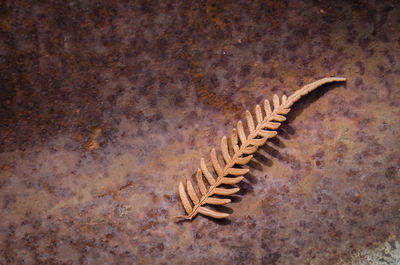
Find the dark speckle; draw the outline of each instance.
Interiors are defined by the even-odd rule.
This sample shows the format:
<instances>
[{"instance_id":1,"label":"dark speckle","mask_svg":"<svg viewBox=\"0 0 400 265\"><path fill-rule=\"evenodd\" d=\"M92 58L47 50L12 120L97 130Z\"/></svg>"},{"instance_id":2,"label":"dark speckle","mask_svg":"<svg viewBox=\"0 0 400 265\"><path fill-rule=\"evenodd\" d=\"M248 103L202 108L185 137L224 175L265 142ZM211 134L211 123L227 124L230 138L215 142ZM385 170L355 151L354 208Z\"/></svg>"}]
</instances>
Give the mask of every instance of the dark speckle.
<instances>
[{"instance_id":1,"label":"dark speckle","mask_svg":"<svg viewBox=\"0 0 400 265\"><path fill-rule=\"evenodd\" d=\"M359 74L362 75L364 75L365 71L365 67L363 62L359 61L357 61L355 65L357 66L359 70Z\"/></svg>"},{"instance_id":2,"label":"dark speckle","mask_svg":"<svg viewBox=\"0 0 400 265\"><path fill-rule=\"evenodd\" d=\"M242 66L241 67L239 74L239 77L245 77L249 75L251 70L251 66L247 64Z\"/></svg>"},{"instance_id":3,"label":"dark speckle","mask_svg":"<svg viewBox=\"0 0 400 265\"><path fill-rule=\"evenodd\" d=\"M396 62L394 57L391 52L387 49L385 49L384 52L384 56L385 56L387 60L390 65L390 66L394 66Z\"/></svg>"},{"instance_id":4,"label":"dark speckle","mask_svg":"<svg viewBox=\"0 0 400 265\"><path fill-rule=\"evenodd\" d=\"M377 187L378 192L380 190L381 190L385 189L385 185L383 184L378 184Z\"/></svg>"},{"instance_id":5,"label":"dark speckle","mask_svg":"<svg viewBox=\"0 0 400 265\"><path fill-rule=\"evenodd\" d=\"M115 95L111 95L107 97L107 100L111 106L115 106L116 104L117 97Z\"/></svg>"},{"instance_id":6,"label":"dark speckle","mask_svg":"<svg viewBox=\"0 0 400 265\"><path fill-rule=\"evenodd\" d=\"M263 72L263 76L264 78L268 78L272 79L276 77L277 75L276 71L274 71L276 70L272 68L267 72Z\"/></svg>"},{"instance_id":7,"label":"dark speckle","mask_svg":"<svg viewBox=\"0 0 400 265\"><path fill-rule=\"evenodd\" d=\"M385 177L389 180L394 180L398 174L398 169L396 173L396 168L392 166L392 167L387 168L385 172Z\"/></svg>"},{"instance_id":8,"label":"dark speckle","mask_svg":"<svg viewBox=\"0 0 400 265\"><path fill-rule=\"evenodd\" d=\"M250 260L254 260L254 250L252 247L244 246L242 247L234 247L233 250L234 256L232 261L236 262L239 264L244 264L248 261Z\"/></svg>"},{"instance_id":9,"label":"dark speckle","mask_svg":"<svg viewBox=\"0 0 400 265\"><path fill-rule=\"evenodd\" d=\"M353 44L356 38L358 37L359 33L354 29L354 25L350 25L348 26L347 27L348 32L347 30L346 40L349 44Z\"/></svg>"},{"instance_id":10,"label":"dark speckle","mask_svg":"<svg viewBox=\"0 0 400 265\"><path fill-rule=\"evenodd\" d=\"M363 85L363 81L361 77L357 77L355 80L355 86L358 88L362 86Z\"/></svg>"},{"instance_id":11,"label":"dark speckle","mask_svg":"<svg viewBox=\"0 0 400 265\"><path fill-rule=\"evenodd\" d=\"M314 159L316 167L320 169L324 168L324 162L325 164L324 160L325 152L322 150L319 151L312 156L313 160Z\"/></svg>"},{"instance_id":12,"label":"dark speckle","mask_svg":"<svg viewBox=\"0 0 400 265\"><path fill-rule=\"evenodd\" d=\"M366 118L359 120L358 125L358 126L360 129L364 129L370 121L370 119Z\"/></svg>"},{"instance_id":13,"label":"dark speckle","mask_svg":"<svg viewBox=\"0 0 400 265\"><path fill-rule=\"evenodd\" d=\"M16 198L15 194L5 194L4 198L3 199L3 209L10 210L16 202Z\"/></svg>"},{"instance_id":14,"label":"dark speckle","mask_svg":"<svg viewBox=\"0 0 400 265\"><path fill-rule=\"evenodd\" d=\"M263 256L262 257L262 261L261 259L262 264L267 264L276 265L279 260L281 256L279 253L275 252L273 253L268 253Z\"/></svg>"},{"instance_id":15,"label":"dark speckle","mask_svg":"<svg viewBox=\"0 0 400 265\"><path fill-rule=\"evenodd\" d=\"M347 145L340 143L340 144L336 146L335 151L335 161L340 165L342 165L344 163L347 151Z\"/></svg>"},{"instance_id":16,"label":"dark speckle","mask_svg":"<svg viewBox=\"0 0 400 265\"><path fill-rule=\"evenodd\" d=\"M208 79L209 85L212 89L217 90L220 86L220 84L218 78L215 74L212 74Z\"/></svg>"},{"instance_id":17,"label":"dark speckle","mask_svg":"<svg viewBox=\"0 0 400 265\"><path fill-rule=\"evenodd\" d=\"M371 42L371 39L367 37L365 38L360 38L358 42L359 45L361 49L366 50L366 49Z\"/></svg>"}]
</instances>

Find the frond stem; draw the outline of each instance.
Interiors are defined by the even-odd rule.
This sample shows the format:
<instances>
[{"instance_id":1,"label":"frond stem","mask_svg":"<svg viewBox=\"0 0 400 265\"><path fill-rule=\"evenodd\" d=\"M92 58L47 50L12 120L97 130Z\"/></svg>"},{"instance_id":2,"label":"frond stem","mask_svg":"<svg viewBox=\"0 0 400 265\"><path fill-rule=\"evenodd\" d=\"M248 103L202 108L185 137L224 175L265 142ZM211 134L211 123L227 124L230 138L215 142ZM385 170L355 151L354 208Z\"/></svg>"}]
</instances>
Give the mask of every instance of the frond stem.
<instances>
[{"instance_id":1,"label":"frond stem","mask_svg":"<svg viewBox=\"0 0 400 265\"><path fill-rule=\"evenodd\" d=\"M265 124L273 120L273 117L278 114L284 109L290 108L292 105L304 95L312 91L318 87L324 84L332 82L341 82L347 80L342 77L328 77L316 81L301 88L291 95L284 104L280 104L278 108L274 109L271 114L265 116L262 122L258 124L253 132L249 134L244 143L243 142L238 151L233 156L226 164L223 171L222 175L218 175L218 176L214 184L210 186L206 194L202 196L200 200L197 204L193 206L193 210L189 215L183 216L179 216L179 218L192 219L198 212L199 207L205 204L205 200L209 197L213 195L215 188L221 184L222 178L228 175L228 170L233 167L236 163L236 159L240 157L244 154L244 150L249 146L251 140L258 136L260 132L265 126Z\"/></svg>"}]
</instances>

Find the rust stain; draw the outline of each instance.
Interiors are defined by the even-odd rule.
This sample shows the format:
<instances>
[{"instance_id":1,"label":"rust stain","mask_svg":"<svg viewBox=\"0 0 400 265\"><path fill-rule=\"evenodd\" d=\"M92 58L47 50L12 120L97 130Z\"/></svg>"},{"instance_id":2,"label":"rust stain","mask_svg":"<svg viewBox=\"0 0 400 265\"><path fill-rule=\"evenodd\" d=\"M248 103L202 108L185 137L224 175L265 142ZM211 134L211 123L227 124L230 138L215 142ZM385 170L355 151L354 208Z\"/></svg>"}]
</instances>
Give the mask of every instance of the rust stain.
<instances>
[{"instance_id":1,"label":"rust stain","mask_svg":"<svg viewBox=\"0 0 400 265\"><path fill-rule=\"evenodd\" d=\"M1 4L0 25L1 60L0 119L0 206L4 213L0 221L0 264L186 264L188 256L195 264L352 264L350 256L366 248L374 252L380 242L388 244L381 259L398 263L394 248L400 240L398 211L400 183L399 88L399 8L394 1L194 1L114 1L107 3L84 1L30 1L14 0ZM269 96L266 87L278 95L287 94L312 80L331 75L344 75L348 80L345 87L326 86L302 99L291 111L277 138L264 146L250 166L251 170L234 202L227 211L233 211L232 218L222 223L202 218L176 226L170 219L181 212L175 185L197 170L198 158L209 154L209 147L219 143L218 136L231 128L231 120ZM211 244L216 251L208 251Z\"/></svg>"},{"instance_id":2,"label":"rust stain","mask_svg":"<svg viewBox=\"0 0 400 265\"><path fill-rule=\"evenodd\" d=\"M117 199L119 195L123 190L133 186L134 184L134 182L132 181L130 181L116 189L105 188L101 191L98 193L101 193L97 196L100 198L107 196L111 196L115 201Z\"/></svg>"}]
</instances>

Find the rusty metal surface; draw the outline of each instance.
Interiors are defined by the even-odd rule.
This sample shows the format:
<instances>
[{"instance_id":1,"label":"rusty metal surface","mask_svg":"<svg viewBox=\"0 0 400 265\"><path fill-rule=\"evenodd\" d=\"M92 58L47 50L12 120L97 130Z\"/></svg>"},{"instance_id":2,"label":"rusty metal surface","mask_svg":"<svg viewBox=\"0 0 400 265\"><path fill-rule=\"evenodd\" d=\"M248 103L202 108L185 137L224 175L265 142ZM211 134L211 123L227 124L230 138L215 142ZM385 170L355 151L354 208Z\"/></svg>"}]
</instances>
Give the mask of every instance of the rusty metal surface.
<instances>
[{"instance_id":1,"label":"rusty metal surface","mask_svg":"<svg viewBox=\"0 0 400 265\"><path fill-rule=\"evenodd\" d=\"M0 264L396 264L400 259L400 125L400 6L398 1L172 1L115 1L111 3L91 1L2 1L0 11L1 66L0 109ZM194 173L200 157L208 155L210 148L217 145L221 136L227 134L244 112L274 94L289 94L302 85L329 75L346 76L349 82L322 87L297 103L276 138L261 149L250 166L251 172L240 186L241 192L225 210L233 213L227 221L216 221L200 216L191 222L175 224L172 217L184 213L177 197L177 184Z\"/></svg>"}]
</instances>

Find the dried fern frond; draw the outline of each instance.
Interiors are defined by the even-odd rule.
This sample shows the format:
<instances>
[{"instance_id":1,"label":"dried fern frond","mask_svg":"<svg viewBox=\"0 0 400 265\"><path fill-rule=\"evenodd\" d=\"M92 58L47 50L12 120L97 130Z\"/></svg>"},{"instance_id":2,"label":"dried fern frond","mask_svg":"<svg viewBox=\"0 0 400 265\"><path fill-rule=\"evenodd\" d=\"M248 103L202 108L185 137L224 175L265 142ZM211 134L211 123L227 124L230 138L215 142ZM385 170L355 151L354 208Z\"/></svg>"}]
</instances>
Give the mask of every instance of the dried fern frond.
<instances>
[{"instance_id":1,"label":"dried fern frond","mask_svg":"<svg viewBox=\"0 0 400 265\"><path fill-rule=\"evenodd\" d=\"M255 108L255 119L251 112L247 110L245 116L249 133L246 135L242 121L238 121L237 127L232 129L229 142L231 151L230 151L227 137L223 135L220 145L223 160L219 160L215 149L211 149L211 161L216 177L211 173L207 167L205 159L201 157L200 164L200 168L197 169L196 178L198 189L200 194L197 193L191 181L187 180L186 187L181 181L179 184L179 193L182 203L187 215L183 216L177 216L177 218L191 219L199 213L208 216L219 219L228 217L229 214L212 210L204 206L207 204L216 205L222 205L232 202L228 198L212 197L215 195L226 196L234 194L239 191L239 188L226 188L218 187L222 184L234 185L243 180L245 174L249 172L249 169L241 168L235 168L234 165L245 165L253 158L252 154L270 138L276 136L277 132L275 131L286 119L284 115L288 113L292 105L303 96L324 84L332 82L341 82L347 80L342 77L327 77L319 80L305 86L298 90L290 96L283 95L280 100L276 93L273 97L272 106L268 100L264 101L264 114L259 104ZM208 183L207 188L203 178L204 177Z\"/></svg>"}]
</instances>

